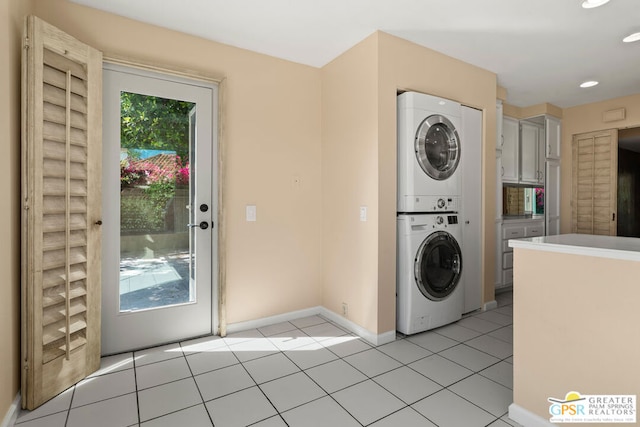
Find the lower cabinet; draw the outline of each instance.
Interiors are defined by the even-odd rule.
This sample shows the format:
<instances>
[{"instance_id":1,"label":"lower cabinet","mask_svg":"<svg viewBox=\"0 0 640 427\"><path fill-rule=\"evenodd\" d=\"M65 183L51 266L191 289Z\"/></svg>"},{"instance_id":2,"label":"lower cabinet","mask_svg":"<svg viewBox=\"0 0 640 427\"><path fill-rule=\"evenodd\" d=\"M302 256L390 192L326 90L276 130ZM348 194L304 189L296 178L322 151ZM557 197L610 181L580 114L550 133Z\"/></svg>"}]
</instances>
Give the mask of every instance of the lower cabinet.
<instances>
[{"instance_id":1,"label":"lower cabinet","mask_svg":"<svg viewBox=\"0 0 640 427\"><path fill-rule=\"evenodd\" d=\"M500 288L505 287L512 286L513 282L513 249L508 245L509 239L513 239L527 237L535 237L544 235L544 219L533 219L531 220L504 220L502 227L502 279Z\"/></svg>"}]
</instances>

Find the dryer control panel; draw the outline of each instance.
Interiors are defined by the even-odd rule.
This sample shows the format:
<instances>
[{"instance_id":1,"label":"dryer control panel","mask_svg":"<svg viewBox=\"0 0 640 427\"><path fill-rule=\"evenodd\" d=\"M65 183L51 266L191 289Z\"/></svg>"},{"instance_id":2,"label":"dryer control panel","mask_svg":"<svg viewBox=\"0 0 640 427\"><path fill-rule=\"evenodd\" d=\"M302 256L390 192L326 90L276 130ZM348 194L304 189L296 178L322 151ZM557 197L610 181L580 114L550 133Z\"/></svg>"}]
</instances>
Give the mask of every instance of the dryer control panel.
<instances>
[{"instance_id":1,"label":"dryer control panel","mask_svg":"<svg viewBox=\"0 0 640 427\"><path fill-rule=\"evenodd\" d=\"M455 196L415 196L415 206L422 206L421 212L429 213L430 212L459 212L459 197Z\"/></svg>"}]
</instances>

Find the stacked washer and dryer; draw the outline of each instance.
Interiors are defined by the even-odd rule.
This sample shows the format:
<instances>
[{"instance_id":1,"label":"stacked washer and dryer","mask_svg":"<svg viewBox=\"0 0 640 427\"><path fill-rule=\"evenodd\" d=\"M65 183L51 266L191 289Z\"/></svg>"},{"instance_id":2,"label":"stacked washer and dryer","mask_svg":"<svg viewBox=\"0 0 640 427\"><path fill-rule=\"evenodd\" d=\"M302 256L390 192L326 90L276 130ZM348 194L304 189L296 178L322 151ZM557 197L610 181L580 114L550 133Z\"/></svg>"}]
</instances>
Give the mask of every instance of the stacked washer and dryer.
<instances>
[{"instance_id":1,"label":"stacked washer and dryer","mask_svg":"<svg viewBox=\"0 0 640 427\"><path fill-rule=\"evenodd\" d=\"M458 130L461 126L462 106L457 102L415 92L406 92L398 95L397 126L398 130L397 271L397 330L405 335L414 334L454 322L461 318L464 305L464 283L462 251L462 218L460 214L462 183L460 163L462 142Z\"/></svg>"}]
</instances>

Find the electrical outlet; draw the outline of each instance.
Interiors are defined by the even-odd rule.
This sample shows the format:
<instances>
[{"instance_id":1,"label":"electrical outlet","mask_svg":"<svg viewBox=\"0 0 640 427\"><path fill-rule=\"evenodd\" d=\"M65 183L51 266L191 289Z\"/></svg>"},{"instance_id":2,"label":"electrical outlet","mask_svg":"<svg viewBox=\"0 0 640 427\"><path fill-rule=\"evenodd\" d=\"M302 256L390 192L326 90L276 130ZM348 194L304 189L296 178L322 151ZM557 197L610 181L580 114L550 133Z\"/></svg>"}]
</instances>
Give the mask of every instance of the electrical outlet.
<instances>
[{"instance_id":1,"label":"electrical outlet","mask_svg":"<svg viewBox=\"0 0 640 427\"><path fill-rule=\"evenodd\" d=\"M348 317L348 304L346 303L342 303L342 314L344 317Z\"/></svg>"}]
</instances>

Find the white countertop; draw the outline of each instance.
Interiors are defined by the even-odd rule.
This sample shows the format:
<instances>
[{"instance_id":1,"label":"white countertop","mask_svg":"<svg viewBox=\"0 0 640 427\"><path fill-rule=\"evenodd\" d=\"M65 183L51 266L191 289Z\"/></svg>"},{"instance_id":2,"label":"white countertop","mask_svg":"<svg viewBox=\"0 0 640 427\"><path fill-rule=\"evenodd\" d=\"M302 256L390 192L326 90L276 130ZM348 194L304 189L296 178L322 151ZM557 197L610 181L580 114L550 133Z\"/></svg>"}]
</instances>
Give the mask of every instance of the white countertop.
<instances>
[{"instance_id":1,"label":"white countertop","mask_svg":"<svg viewBox=\"0 0 640 427\"><path fill-rule=\"evenodd\" d=\"M625 260L640 261L640 238L578 234L566 234L562 235L548 236L516 239L509 240L509 247L581 255Z\"/></svg>"}]
</instances>

